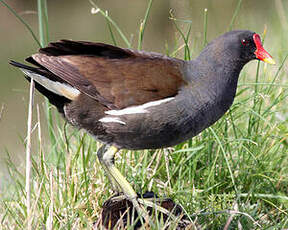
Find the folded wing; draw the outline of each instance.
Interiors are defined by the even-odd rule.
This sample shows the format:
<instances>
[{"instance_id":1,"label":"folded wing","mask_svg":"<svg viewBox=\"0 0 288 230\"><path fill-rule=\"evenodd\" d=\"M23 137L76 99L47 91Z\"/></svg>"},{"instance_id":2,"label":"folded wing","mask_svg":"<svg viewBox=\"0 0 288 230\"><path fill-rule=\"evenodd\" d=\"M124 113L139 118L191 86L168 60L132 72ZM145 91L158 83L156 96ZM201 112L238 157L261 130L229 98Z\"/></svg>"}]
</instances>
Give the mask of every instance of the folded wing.
<instances>
[{"instance_id":1,"label":"folded wing","mask_svg":"<svg viewBox=\"0 0 288 230\"><path fill-rule=\"evenodd\" d=\"M102 104L111 109L122 109L130 106L143 104L151 101L158 100L173 96L177 94L179 88L186 84L182 77L183 71L184 61L177 59L164 56L155 53L136 51L121 48L101 43L83 42L64 40L54 43L50 43L48 47L40 49L40 52L27 59L27 61L39 67L49 71L80 91L97 100Z\"/></svg>"}]
</instances>

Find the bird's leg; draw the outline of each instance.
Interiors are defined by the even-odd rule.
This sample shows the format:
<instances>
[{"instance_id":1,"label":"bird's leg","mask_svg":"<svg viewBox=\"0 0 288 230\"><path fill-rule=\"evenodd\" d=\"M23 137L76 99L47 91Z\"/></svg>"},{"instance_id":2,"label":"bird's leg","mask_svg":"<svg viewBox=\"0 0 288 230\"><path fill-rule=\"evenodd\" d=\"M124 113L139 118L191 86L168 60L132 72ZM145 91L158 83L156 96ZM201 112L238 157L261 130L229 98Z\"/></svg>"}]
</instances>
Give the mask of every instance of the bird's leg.
<instances>
[{"instance_id":1,"label":"bird's leg","mask_svg":"<svg viewBox=\"0 0 288 230\"><path fill-rule=\"evenodd\" d=\"M121 189L118 184L110 173L105 164L103 160L104 153L107 151L107 147L105 144L103 145L98 149L97 154L99 160L101 165L105 172L109 180L112 187L112 190L117 193L121 192ZM114 158L110 160L112 160L112 163L114 163Z\"/></svg>"},{"instance_id":2,"label":"bird's leg","mask_svg":"<svg viewBox=\"0 0 288 230\"><path fill-rule=\"evenodd\" d=\"M141 206L140 205L137 200L137 195L130 184L129 183L121 173L115 166L114 163L114 158L115 154L119 151L116 147L112 146L106 152L102 151L98 151L97 155L101 164L105 169L107 173L118 186L122 191L127 198L128 199L132 202L133 207L135 208L138 213L138 215L149 221L149 216L146 210Z\"/></svg>"}]
</instances>

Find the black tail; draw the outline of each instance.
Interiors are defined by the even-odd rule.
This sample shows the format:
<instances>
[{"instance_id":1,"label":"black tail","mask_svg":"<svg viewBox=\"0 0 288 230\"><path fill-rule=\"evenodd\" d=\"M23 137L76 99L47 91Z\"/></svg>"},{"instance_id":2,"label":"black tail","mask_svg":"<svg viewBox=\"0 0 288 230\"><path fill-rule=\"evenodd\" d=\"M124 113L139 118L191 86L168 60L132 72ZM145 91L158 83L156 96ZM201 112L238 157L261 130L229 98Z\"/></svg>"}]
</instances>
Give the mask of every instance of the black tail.
<instances>
[{"instance_id":1,"label":"black tail","mask_svg":"<svg viewBox=\"0 0 288 230\"><path fill-rule=\"evenodd\" d=\"M63 114L64 112L63 108L65 104L71 102L70 100L64 97L54 93L50 91L41 85L39 83L35 82L35 88L42 94L46 97L47 97L50 103L57 107L58 111ZM46 69L39 67L35 67L29 66L12 60L8 63L18 68L28 70L46 77L50 79L51 80L57 81L59 78L49 71L46 70ZM25 78L30 82L31 80L29 76L25 75Z\"/></svg>"},{"instance_id":2,"label":"black tail","mask_svg":"<svg viewBox=\"0 0 288 230\"><path fill-rule=\"evenodd\" d=\"M16 67L29 70L35 72L37 72L37 68L26 65L12 60L10 60L9 64L10 64Z\"/></svg>"}]
</instances>

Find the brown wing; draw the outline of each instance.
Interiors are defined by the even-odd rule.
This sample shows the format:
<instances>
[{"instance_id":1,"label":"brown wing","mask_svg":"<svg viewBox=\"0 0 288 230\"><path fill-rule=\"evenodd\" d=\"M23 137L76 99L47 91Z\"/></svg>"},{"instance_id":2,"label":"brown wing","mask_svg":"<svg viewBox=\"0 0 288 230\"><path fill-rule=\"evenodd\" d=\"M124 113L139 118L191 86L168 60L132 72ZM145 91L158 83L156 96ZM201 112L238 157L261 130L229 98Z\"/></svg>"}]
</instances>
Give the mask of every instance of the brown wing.
<instances>
[{"instance_id":1,"label":"brown wing","mask_svg":"<svg viewBox=\"0 0 288 230\"><path fill-rule=\"evenodd\" d=\"M98 100L107 107L121 109L129 106L142 104L151 101L157 100L176 95L180 87L185 84L182 75L184 61L178 59L174 59L154 53L139 52L100 43L78 42L63 40L56 43L51 43L49 47L40 50L40 53L33 55L34 63L42 66L50 71L82 92ZM27 61L33 62L31 59Z\"/></svg>"}]
</instances>

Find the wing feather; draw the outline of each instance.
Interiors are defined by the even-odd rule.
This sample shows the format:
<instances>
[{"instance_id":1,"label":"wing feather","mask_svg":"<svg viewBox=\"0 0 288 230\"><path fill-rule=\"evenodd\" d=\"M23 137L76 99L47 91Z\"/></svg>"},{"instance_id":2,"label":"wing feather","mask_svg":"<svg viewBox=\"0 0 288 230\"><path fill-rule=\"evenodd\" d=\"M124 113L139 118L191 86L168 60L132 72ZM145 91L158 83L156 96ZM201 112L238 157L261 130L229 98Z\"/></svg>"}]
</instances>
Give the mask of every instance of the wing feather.
<instances>
[{"instance_id":1,"label":"wing feather","mask_svg":"<svg viewBox=\"0 0 288 230\"><path fill-rule=\"evenodd\" d=\"M62 40L62 41L50 44L47 48L42 48L39 53L32 56L33 61L47 69L82 92L95 99L104 105L111 109L122 109L130 106L143 104L152 101L174 96L178 93L179 88L186 84L182 76L185 62L179 59L169 57L154 53L135 51L129 49L125 49L101 43L81 42Z\"/></svg>"}]
</instances>

